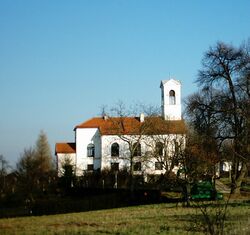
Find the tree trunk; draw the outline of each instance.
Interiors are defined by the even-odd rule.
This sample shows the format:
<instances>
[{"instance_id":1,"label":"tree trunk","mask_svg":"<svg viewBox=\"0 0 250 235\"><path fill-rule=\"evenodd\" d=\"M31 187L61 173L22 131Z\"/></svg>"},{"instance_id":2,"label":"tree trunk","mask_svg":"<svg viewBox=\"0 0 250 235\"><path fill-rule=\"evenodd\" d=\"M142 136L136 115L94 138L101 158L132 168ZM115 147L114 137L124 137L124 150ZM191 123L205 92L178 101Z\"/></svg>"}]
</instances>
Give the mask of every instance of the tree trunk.
<instances>
[{"instance_id":1,"label":"tree trunk","mask_svg":"<svg viewBox=\"0 0 250 235\"><path fill-rule=\"evenodd\" d=\"M190 197L191 187L189 182L185 181L182 187L183 191L183 204L184 206L189 207L190 205Z\"/></svg>"},{"instance_id":2,"label":"tree trunk","mask_svg":"<svg viewBox=\"0 0 250 235\"><path fill-rule=\"evenodd\" d=\"M232 181L231 192L233 194L239 194L240 192L241 185L242 181L247 173L247 167L246 163L243 163L242 161L242 167L240 171L237 170L239 169L235 169L232 174L232 179L231 183ZM235 167L238 167L238 165L237 163Z\"/></svg>"},{"instance_id":3,"label":"tree trunk","mask_svg":"<svg viewBox=\"0 0 250 235\"><path fill-rule=\"evenodd\" d=\"M134 192L134 186L135 188L134 183L134 164L132 156L130 159L130 177L129 175L130 179L129 177L130 181L129 179L130 196L130 199L133 203L135 199Z\"/></svg>"}]
</instances>

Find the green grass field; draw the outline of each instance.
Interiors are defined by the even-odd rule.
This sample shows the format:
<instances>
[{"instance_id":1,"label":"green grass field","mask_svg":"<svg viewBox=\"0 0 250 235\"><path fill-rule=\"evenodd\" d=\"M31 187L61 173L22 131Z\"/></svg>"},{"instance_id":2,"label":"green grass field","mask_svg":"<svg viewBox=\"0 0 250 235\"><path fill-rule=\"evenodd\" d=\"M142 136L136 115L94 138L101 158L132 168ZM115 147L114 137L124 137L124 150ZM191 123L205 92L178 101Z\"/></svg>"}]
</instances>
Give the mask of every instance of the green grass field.
<instances>
[{"instance_id":1,"label":"green grass field","mask_svg":"<svg viewBox=\"0 0 250 235\"><path fill-rule=\"evenodd\" d=\"M199 209L195 208L184 208L180 205L176 206L176 204L155 204L153 205L139 206L123 208L86 212L46 216L27 217L4 219L0 219L0 234L22 234L26 235L33 234L96 234L148 234L202 234L201 230L203 226L196 222L197 219L201 218ZM233 204L228 207L228 216L226 222L226 234L250 234L250 204L248 203L236 204L238 205Z\"/></svg>"}]
</instances>

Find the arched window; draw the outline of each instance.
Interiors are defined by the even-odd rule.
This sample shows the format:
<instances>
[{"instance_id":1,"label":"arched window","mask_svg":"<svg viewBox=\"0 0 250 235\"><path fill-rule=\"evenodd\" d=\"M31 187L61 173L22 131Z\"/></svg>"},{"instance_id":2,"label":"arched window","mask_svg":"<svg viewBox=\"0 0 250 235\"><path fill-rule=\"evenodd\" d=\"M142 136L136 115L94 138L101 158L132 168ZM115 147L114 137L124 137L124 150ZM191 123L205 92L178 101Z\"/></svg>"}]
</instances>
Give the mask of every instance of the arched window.
<instances>
[{"instance_id":1,"label":"arched window","mask_svg":"<svg viewBox=\"0 0 250 235\"><path fill-rule=\"evenodd\" d=\"M139 143L134 143L133 146L133 156L141 156L141 144Z\"/></svg>"},{"instance_id":2,"label":"arched window","mask_svg":"<svg viewBox=\"0 0 250 235\"><path fill-rule=\"evenodd\" d=\"M111 156L114 157L118 157L119 155L119 144L117 143L113 143L111 146Z\"/></svg>"},{"instance_id":3,"label":"arched window","mask_svg":"<svg viewBox=\"0 0 250 235\"><path fill-rule=\"evenodd\" d=\"M171 105L175 105L176 103L175 91L174 90L170 90L169 93L169 104Z\"/></svg>"},{"instance_id":4,"label":"arched window","mask_svg":"<svg viewBox=\"0 0 250 235\"><path fill-rule=\"evenodd\" d=\"M87 156L90 157L94 157L95 153L95 148L94 144L90 143L92 144L88 144L87 149Z\"/></svg>"},{"instance_id":5,"label":"arched window","mask_svg":"<svg viewBox=\"0 0 250 235\"><path fill-rule=\"evenodd\" d=\"M156 145L156 154L159 156L163 156L163 149L164 151L163 143L159 142L157 142Z\"/></svg>"}]
</instances>

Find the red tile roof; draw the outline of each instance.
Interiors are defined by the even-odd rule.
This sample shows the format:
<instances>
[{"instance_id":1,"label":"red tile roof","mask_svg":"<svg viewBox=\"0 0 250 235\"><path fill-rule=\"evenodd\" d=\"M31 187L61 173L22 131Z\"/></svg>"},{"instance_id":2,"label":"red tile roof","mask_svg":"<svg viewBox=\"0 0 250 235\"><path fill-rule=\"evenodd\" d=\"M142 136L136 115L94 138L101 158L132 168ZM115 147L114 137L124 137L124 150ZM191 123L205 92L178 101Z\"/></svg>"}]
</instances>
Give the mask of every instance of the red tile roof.
<instances>
[{"instance_id":1,"label":"red tile roof","mask_svg":"<svg viewBox=\"0 0 250 235\"><path fill-rule=\"evenodd\" d=\"M56 143L55 150L56 154L59 153L75 153L76 151L76 144L74 143Z\"/></svg>"},{"instance_id":2,"label":"red tile roof","mask_svg":"<svg viewBox=\"0 0 250 235\"><path fill-rule=\"evenodd\" d=\"M123 134L132 135L143 134L147 135L152 134L182 134L186 133L186 128L184 120L170 120L166 121L161 117L146 117L144 122L140 122L139 117L109 117L107 120L102 117L95 117L88 120L76 126L74 129L75 130L78 128L99 128L101 135L125 135Z\"/></svg>"}]
</instances>

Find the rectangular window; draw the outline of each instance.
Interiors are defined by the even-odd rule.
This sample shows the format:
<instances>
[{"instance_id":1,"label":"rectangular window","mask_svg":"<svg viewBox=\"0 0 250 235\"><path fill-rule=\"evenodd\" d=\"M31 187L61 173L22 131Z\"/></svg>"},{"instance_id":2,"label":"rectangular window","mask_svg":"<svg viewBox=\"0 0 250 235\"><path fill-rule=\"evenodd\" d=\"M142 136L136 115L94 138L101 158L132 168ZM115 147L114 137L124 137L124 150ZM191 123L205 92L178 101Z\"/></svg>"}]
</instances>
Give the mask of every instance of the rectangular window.
<instances>
[{"instance_id":1,"label":"rectangular window","mask_svg":"<svg viewBox=\"0 0 250 235\"><path fill-rule=\"evenodd\" d=\"M119 163L111 163L111 171L119 171Z\"/></svg>"},{"instance_id":2,"label":"rectangular window","mask_svg":"<svg viewBox=\"0 0 250 235\"><path fill-rule=\"evenodd\" d=\"M141 144L139 143L134 143L132 147L133 151L132 155L134 156L132 157L141 156Z\"/></svg>"},{"instance_id":3,"label":"rectangular window","mask_svg":"<svg viewBox=\"0 0 250 235\"><path fill-rule=\"evenodd\" d=\"M89 171L93 171L94 169L94 165L92 164L88 164L87 167L88 172Z\"/></svg>"},{"instance_id":4,"label":"rectangular window","mask_svg":"<svg viewBox=\"0 0 250 235\"><path fill-rule=\"evenodd\" d=\"M90 157L94 157L95 155L95 148L94 144L89 144L87 147L87 156Z\"/></svg>"},{"instance_id":5,"label":"rectangular window","mask_svg":"<svg viewBox=\"0 0 250 235\"><path fill-rule=\"evenodd\" d=\"M136 162L134 165L134 171L141 171L141 162Z\"/></svg>"},{"instance_id":6,"label":"rectangular window","mask_svg":"<svg viewBox=\"0 0 250 235\"><path fill-rule=\"evenodd\" d=\"M163 170L163 162L155 162L155 170Z\"/></svg>"},{"instance_id":7,"label":"rectangular window","mask_svg":"<svg viewBox=\"0 0 250 235\"><path fill-rule=\"evenodd\" d=\"M163 156L163 152L164 148L163 143L159 142L157 143L156 144L156 154L159 156Z\"/></svg>"}]
</instances>

